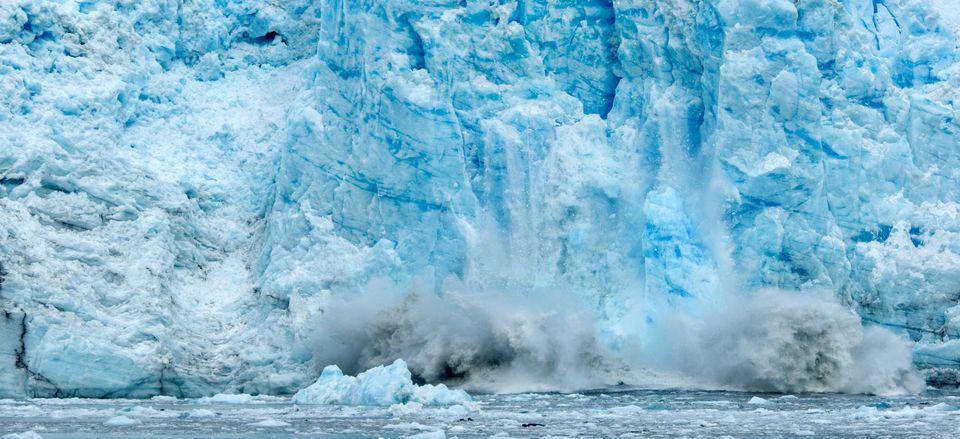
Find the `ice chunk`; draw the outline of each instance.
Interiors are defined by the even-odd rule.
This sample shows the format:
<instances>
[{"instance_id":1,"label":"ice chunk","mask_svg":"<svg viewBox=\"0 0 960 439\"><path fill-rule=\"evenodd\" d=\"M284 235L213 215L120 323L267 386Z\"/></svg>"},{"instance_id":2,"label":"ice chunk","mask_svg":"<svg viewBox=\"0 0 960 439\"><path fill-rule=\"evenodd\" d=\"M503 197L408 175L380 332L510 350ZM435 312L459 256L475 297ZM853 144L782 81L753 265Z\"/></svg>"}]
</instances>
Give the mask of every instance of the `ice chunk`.
<instances>
[{"instance_id":1,"label":"ice chunk","mask_svg":"<svg viewBox=\"0 0 960 439\"><path fill-rule=\"evenodd\" d=\"M17 433L7 434L0 437L0 439L44 439L41 435L33 431L28 431L21 433Z\"/></svg>"},{"instance_id":2,"label":"ice chunk","mask_svg":"<svg viewBox=\"0 0 960 439\"><path fill-rule=\"evenodd\" d=\"M416 403L426 405L452 405L468 403L473 400L465 391L457 389L449 389L443 384L417 386L412 381L411 373L403 360L399 359L388 366L378 366L361 373L355 377L346 375L335 365L325 367L321 375L314 384L296 393L293 398L294 402L300 404L333 404L379 406L387 406L398 404Z\"/></svg>"},{"instance_id":3,"label":"ice chunk","mask_svg":"<svg viewBox=\"0 0 960 439\"><path fill-rule=\"evenodd\" d=\"M141 421L137 419L131 418L121 415L110 418L104 422L104 425L109 426L128 426L141 424Z\"/></svg>"},{"instance_id":4,"label":"ice chunk","mask_svg":"<svg viewBox=\"0 0 960 439\"><path fill-rule=\"evenodd\" d=\"M249 424L250 426L257 427L273 428L278 427L285 427L291 425L286 422L273 419L267 419L261 421Z\"/></svg>"},{"instance_id":5,"label":"ice chunk","mask_svg":"<svg viewBox=\"0 0 960 439\"><path fill-rule=\"evenodd\" d=\"M208 418L218 416L214 411L206 409L195 409L186 413L189 417L194 418Z\"/></svg>"},{"instance_id":6,"label":"ice chunk","mask_svg":"<svg viewBox=\"0 0 960 439\"><path fill-rule=\"evenodd\" d=\"M196 402L200 404L249 404L255 402L255 397L248 394L218 394L208 397L199 398Z\"/></svg>"}]
</instances>

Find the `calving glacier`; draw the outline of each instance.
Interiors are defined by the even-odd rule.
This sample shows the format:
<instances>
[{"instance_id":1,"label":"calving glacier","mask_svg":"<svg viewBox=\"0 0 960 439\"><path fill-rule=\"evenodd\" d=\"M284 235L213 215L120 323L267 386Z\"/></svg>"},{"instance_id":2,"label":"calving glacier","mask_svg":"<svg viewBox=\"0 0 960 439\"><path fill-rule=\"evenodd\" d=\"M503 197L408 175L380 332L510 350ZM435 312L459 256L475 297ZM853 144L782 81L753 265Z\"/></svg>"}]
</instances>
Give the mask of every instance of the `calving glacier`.
<instances>
[{"instance_id":1,"label":"calving glacier","mask_svg":"<svg viewBox=\"0 0 960 439\"><path fill-rule=\"evenodd\" d=\"M394 360L405 359L414 380L491 391L569 390L627 384L797 392L914 393L932 384L960 383L960 163L958 11L951 1L887 0L296 0L284 2L253 0L8 0L0 9L0 396L193 397L223 393L281 394L359 382L347 377L380 365L412 384Z\"/></svg>"}]
</instances>

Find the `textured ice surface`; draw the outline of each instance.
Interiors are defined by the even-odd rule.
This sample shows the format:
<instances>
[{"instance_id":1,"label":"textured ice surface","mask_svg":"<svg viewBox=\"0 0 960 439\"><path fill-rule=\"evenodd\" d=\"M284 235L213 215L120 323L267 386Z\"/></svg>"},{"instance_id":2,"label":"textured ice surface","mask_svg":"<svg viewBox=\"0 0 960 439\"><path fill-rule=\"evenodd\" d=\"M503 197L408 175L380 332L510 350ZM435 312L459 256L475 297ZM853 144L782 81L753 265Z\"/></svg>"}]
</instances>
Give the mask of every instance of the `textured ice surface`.
<instances>
[{"instance_id":1,"label":"textured ice surface","mask_svg":"<svg viewBox=\"0 0 960 439\"><path fill-rule=\"evenodd\" d=\"M585 376L607 384L630 377L631 366L683 364L682 354L663 348L688 335L672 329L677 320L714 321L709 315L718 305L748 301L762 288L831 292L832 300L916 343L915 362L922 367L956 368L958 361L960 241L957 10L952 0L628 0L459 2L455 1L63 0L10 0L0 3L0 392L1 396L124 396L292 393L312 383L321 370L313 357L330 352L315 329L342 319L371 322L380 341L375 351L354 353L350 374L404 356L417 376L461 382L498 380L498 367L577 387ZM793 346L821 346L828 355L854 355L857 342L813 331L814 344L788 342L767 358L811 352ZM423 318L423 309L402 299L411 291L435 295L457 318ZM373 317L331 314L333 301L368 296L373 289L383 300L360 307ZM446 323L427 348L417 344L422 322ZM774 313L758 322L788 331L803 319ZM825 311L823 323L845 327L848 317ZM884 334L873 351L899 345ZM876 332L848 327L854 339ZM575 337L563 338L570 315Z\"/></svg>"},{"instance_id":2,"label":"textured ice surface","mask_svg":"<svg viewBox=\"0 0 960 439\"><path fill-rule=\"evenodd\" d=\"M444 384L418 386L413 383L410 371L403 360L399 359L388 366L378 366L361 373L354 377L344 375L338 366L333 365L325 367L321 375L315 383L297 392L293 397L293 402L299 404L328 404L386 406L398 404L445 405L467 404L472 400L464 390L450 390Z\"/></svg>"},{"instance_id":3,"label":"textured ice surface","mask_svg":"<svg viewBox=\"0 0 960 439\"><path fill-rule=\"evenodd\" d=\"M261 305L246 263L275 173L275 152L286 133L285 112L304 79L300 59L315 43L316 10L305 2L284 2L290 10L241 2L87 2L11 1L0 4L0 89L4 89L0 114L0 239L3 308L0 395L150 396L157 394L211 394L218 391L291 392L313 380L309 367L297 373L295 364L275 363L272 345L287 345L288 330L270 333L270 306ZM281 41L262 38L270 32L282 33Z\"/></svg>"}]
</instances>

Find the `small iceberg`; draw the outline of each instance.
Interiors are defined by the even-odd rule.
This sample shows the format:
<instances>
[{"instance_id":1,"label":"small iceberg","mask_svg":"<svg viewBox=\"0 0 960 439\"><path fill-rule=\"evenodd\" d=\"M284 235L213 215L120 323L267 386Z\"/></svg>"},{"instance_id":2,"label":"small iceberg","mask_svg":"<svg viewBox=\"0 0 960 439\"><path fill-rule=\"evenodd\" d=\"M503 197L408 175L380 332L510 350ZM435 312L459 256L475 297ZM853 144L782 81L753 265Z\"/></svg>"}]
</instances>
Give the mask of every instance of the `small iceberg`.
<instances>
[{"instance_id":1,"label":"small iceberg","mask_svg":"<svg viewBox=\"0 0 960 439\"><path fill-rule=\"evenodd\" d=\"M269 428L290 426L290 424L286 422L273 419L266 419L259 422L252 423L248 425L255 427L265 427Z\"/></svg>"},{"instance_id":2,"label":"small iceberg","mask_svg":"<svg viewBox=\"0 0 960 439\"><path fill-rule=\"evenodd\" d=\"M208 397L203 397L196 400L197 403L202 404L251 404L255 402L255 397L248 394L226 394L221 393Z\"/></svg>"},{"instance_id":3,"label":"small iceberg","mask_svg":"<svg viewBox=\"0 0 960 439\"><path fill-rule=\"evenodd\" d=\"M20 434L13 433L0 436L0 439L44 439L41 435L33 431L27 431Z\"/></svg>"},{"instance_id":4,"label":"small iceberg","mask_svg":"<svg viewBox=\"0 0 960 439\"><path fill-rule=\"evenodd\" d=\"M443 384L418 386L413 383L411 373L404 361L399 359L389 366L378 366L361 373L355 377L346 375L335 365L325 367L321 375L315 383L301 390L294 395L293 402L299 404L331 404L369 406L390 406L396 404L418 403L427 406L440 406L470 403L472 399L464 390L450 389Z\"/></svg>"},{"instance_id":5,"label":"small iceberg","mask_svg":"<svg viewBox=\"0 0 960 439\"><path fill-rule=\"evenodd\" d=\"M111 418L104 422L104 425L109 426L129 426L141 424L141 421L136 419L130 418L122 415L118 415Z\"/></svg>"}]
</instances>

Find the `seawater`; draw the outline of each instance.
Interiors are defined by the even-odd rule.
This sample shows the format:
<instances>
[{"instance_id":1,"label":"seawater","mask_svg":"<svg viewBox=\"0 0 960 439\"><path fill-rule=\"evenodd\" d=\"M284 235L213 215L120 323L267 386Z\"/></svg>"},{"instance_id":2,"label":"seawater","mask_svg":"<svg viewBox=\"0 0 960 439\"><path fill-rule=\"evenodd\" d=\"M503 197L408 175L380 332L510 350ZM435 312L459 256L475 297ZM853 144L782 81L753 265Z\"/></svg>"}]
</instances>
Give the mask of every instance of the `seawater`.
<instances>
[{"instance_id":1,"label":"seawater","mask_svg":"<svg viewBox=\"0 0 960 439\"><path fill-rule=\"evenodd\" d=\"M960 391L931 389L918 396L893 397L834 394L804 394L790 395L716 391L611 389L572 394L550 393L476 395L474 406L434 407L402 406L384 407L298 406L283 397L261 397L244 404L229 404L197 400L165 398L146 400L37 399L0 401L0 435L33 431L45 438L260 438L407 437L431 432L434 437L713 437L838 437L960 437ZM132 425L107 425L108 420L124 415Z\"/></svg>"}]
</instances>

